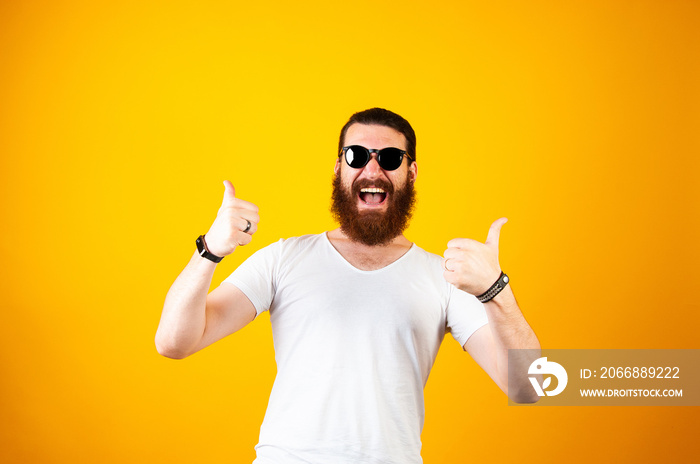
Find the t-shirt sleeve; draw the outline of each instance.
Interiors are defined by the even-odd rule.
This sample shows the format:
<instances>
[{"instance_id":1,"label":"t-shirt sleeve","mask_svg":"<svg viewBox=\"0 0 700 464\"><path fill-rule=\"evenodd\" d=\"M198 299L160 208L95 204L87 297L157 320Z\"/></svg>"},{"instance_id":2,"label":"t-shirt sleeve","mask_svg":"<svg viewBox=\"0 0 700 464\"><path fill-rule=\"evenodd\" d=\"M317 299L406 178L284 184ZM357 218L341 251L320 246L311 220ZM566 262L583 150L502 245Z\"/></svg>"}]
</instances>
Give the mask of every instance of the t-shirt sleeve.
<instances>
[{"instance_id":1,"label":"t-shirt sleeve","mask_svg":"<svg viewBox=\"0 0 700 464\"><path fill-rule=\"evenodd\" d=\"M254 305L256 312L256 316L270 308L276 289L276 279L280 253L283 240L281 240L257 251L246 260L228 277L221 284L230 284L234 285L244 293Z\"/></svg>"},{"instance_id":2,"label":"t-shirt sleeve","mask_svg":"<svg viewBox=\"0 0 700 464\"><path fill-rule=\"evenodd\" d=\"M446 312L447 320L447 328L451 333L455 340L462 346L466 343L470 336L478 329L488 323L488 319L483 304L476 299L476 297L456 288L452 285L448 284L450 288L449 293L449 299Z\"/></svg>"}]
</instances>

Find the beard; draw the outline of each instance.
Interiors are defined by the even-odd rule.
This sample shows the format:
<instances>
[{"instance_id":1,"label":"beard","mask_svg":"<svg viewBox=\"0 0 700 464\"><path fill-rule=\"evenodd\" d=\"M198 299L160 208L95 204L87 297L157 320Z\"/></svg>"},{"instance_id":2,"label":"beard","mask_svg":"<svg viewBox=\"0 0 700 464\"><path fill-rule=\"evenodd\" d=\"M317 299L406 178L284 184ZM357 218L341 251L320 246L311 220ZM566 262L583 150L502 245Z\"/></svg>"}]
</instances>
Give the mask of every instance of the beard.
<instances>
[{"instance_id":1,"label":"beard","mask_svg":"<svg viewBox=\"0 0 700 464\"><path fill-rule=\"evenodd\" d=\"M393 185L387 181L383 180L370 181L366 179L359 180L348 190L341 183L339 173L333 177L333 186L331 212L335 220L339 223L341 231L352 240L369 246L388 245L393 239L402 234L408 225L414 209L416 199L414 186L407 173L405 186L395 191ZM387 201L389 202L386 211L358 211L357 203L361 189L370 186L382 188L388 195Z\"/></svg>"}]
</instances>

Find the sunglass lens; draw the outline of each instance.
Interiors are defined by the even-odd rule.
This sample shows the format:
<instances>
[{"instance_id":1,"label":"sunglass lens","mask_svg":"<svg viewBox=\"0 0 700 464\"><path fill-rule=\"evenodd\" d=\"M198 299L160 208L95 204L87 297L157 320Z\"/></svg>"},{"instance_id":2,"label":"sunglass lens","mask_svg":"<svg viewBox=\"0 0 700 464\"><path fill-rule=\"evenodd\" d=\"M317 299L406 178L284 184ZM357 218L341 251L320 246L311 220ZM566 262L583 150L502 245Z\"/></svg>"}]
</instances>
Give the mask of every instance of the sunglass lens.
<instances>
[{"instance_id":1,"label":"sunglass lens","mask_svg":"<svg viewBox=\"0 0 700 464\"><path fill-rule=\"evenodd\" d=\"M369 154L365 148L360 146L355 145L346 148L345 155L346 161L349 166L353 168L358 169L366 165L368 160Z\"/></svg>"},{"instance_id":2,"label":"sunglass lens","mask_svg":"<svg viewBox=\"0 0 700 464\"><path fill-rule=\"evenodd\" d=\"M379 162L382 169L390 171L397 169L401 165L402 161L402 153L400 149L394 148L386 148L380 151Z\"/></svg>"}]
</instances>

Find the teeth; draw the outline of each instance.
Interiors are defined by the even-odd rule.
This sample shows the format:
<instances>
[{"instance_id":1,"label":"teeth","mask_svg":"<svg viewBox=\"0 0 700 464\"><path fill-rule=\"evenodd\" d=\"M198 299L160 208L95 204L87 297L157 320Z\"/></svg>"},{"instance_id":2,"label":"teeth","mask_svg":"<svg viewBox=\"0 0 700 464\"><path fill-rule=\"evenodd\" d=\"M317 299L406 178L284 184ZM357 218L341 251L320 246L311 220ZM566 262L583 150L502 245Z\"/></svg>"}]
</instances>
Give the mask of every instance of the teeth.
<instances>
[{"instance_id":1,"label":"teeth","mask_svg":"<svg viewBox=\"0 0 700 464\"><path fill-rule=\"evenodd\" d=\"M385 193L385 191L383 189L379 188L365 188L361 189L362 194L363 193Z\"/></svg>"}]
</instances>

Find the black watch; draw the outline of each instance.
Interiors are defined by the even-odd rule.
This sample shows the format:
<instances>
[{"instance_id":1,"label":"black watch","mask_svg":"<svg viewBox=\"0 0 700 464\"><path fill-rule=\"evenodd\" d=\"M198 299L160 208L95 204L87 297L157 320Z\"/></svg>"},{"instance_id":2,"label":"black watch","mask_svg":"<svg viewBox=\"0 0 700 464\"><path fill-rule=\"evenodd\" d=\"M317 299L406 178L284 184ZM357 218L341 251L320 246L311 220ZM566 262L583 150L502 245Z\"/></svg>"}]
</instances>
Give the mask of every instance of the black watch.
<instances>
[{"instance_id":1,"label":"black watch","mask_svg":"<svg viewBox=\"0 0 700 464\"><path fill-rule=\"evenodd\" d=\"M222 261L223 257L220 257L213 254L208 250L205 240L205 235L200 235L196 240L197 249L200 256L209 260L215 263L218 263Z\"/></svg>"}]
</instances>

